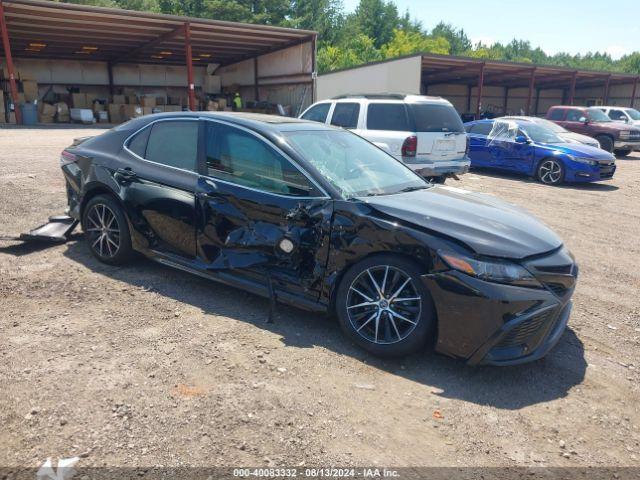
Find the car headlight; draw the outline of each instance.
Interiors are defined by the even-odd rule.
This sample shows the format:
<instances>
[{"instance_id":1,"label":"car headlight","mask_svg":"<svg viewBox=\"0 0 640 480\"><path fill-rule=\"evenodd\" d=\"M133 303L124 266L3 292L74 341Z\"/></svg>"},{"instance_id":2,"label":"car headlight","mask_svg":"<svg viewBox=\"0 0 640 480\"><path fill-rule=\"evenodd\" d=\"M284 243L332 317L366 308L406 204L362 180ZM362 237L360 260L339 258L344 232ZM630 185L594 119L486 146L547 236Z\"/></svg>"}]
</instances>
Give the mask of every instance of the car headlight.
<instances>
[{"instance_id":1,"label":"car headlight","mask_svg":"<svg viewBox=\"0 0 640 480\"><path fill-rule=\"evenodd\" d=\"M482 280L519 286L543 288L539 282L530 272L520 265L510 261L494 260L479 260L461 254L448 251L440 251L439 254L442 259L450 268Z\"/></svg>"},{"instance_id":2,"label":"car headlight","mask_svg":"<svg viewBox=\"0 0 640 480\"><path fill-rule=\"evenodd\" d=\"M631 131L623 131L621 132L620 133L620 138L626 139L630 138L631 134Z\"/></svg>"},{"instance_id":3,"label":"car headlight","mask_svg":"<svg viewBox=\"0 0 640 480\"><path fill-rule=\"evenodd\" d=\"M572 156L574 155L567 155L568 159L572 161L589 165L593 166L597 166L598 162L594 160L580 157Z\"/></svg>"}]
</instances>

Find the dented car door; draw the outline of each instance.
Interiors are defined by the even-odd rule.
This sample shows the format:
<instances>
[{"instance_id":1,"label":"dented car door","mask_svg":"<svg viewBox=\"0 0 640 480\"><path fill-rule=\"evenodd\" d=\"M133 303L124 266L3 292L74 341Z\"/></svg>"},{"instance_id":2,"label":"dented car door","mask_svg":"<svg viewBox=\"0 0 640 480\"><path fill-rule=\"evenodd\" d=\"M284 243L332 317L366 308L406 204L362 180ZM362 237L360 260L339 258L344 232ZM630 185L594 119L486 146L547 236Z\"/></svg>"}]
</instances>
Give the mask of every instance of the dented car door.
<instances>
[{"instance_id":1,"label":"dented car door","mask_svg":"<svg viewBox=\"0 0 640 480\"><path fill-rule=\"evenodd\" d=\"M237 275L264 282L271 278L277 291L317 301L326 266L333 201L289 158L269 141L251 130L217 121L205 121L205 172L199 179L196 193L198 216L196 224L198 256L205 263L204 268L210 270L231 270Z\"/></svg>"}]
</instances>

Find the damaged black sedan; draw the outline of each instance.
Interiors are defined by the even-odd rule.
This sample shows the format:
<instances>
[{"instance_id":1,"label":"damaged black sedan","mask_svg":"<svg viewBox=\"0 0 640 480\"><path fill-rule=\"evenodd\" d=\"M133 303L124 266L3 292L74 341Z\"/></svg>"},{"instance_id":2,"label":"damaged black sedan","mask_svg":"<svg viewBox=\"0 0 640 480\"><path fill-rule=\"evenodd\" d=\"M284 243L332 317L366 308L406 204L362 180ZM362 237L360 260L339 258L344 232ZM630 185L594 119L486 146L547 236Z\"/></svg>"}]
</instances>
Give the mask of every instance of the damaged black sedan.
<instances>
[{"instance_id":1,"label":"damaged black sedan","mask_svg":"<svg viewBox=\"0 0 640 480\"><path fill-rule=\"evenodd\" d=\"M444 186L433 186L377 147L348 131L293 119L247 114L188 112L144 116L65 149L60 158L67 186L70 216L80 221L92 253L103 263L126 264L135 251L162 263L305 309L335 313L345 333L360 346L378 356L409 355L432 341L439 352L464 359L471 364L511 365L541 358L557 343L567 324L578 266L557 235L526 212L493 197Z\"/></svg>"}]
</instances>

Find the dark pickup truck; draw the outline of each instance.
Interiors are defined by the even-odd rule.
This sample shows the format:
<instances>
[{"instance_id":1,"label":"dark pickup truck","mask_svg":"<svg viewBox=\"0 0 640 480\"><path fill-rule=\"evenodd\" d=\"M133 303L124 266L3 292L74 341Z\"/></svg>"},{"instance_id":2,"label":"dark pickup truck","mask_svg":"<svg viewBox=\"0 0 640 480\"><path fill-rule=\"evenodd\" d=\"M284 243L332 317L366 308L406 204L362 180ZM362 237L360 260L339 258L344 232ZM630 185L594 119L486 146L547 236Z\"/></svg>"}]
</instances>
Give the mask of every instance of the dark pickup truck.
<instances>
[{"instance_id":1,"label":"dark pickup truck","mask_svg":"<svg viewBox=\"0 0 640 480\"><path fill-rule=\"evenodd\" d=\"M566 106L554 106L548 110L546 118L571 131L592 137L599 141L601 148L620 156L625 156L636 150L640 150L640 129L632 126L613 121L598 108Z\"/></svg>"}]
</instances>

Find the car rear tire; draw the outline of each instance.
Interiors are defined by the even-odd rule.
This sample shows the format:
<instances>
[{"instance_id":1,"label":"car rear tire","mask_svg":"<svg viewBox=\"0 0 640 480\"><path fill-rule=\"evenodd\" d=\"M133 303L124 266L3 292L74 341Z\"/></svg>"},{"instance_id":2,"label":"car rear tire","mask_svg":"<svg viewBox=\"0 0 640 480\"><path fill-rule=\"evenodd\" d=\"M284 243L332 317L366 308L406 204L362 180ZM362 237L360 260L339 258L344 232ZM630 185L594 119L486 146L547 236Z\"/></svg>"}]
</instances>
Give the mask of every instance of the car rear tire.
<instances>
[{"instance_id":1,"label":"car rear tire","mask_svg":"<svg viewBox=\"0 0 640 480\"><path fill-rule=\"evenodd\" d=\"M558 160L551 158L545 158L539 164L537 170L537 179L541 182L548 185L560 185L564 179L564 167Z\"/></svg>"},{"instance_id":2,"label":"car rear tire","mask_svg":"<svg viewBox=\"0 0 640 480\"><path fill-rule=\"evenodd\" d=\"M90 200L83 210L82 225L85 236L92 254L100 261L112 265L121 265L126 263L131 259L133 252L128 224L122 208L114 198L108 195L97 195Z\"/></svg>"},{"instance_id":3,"label":"car rear tire","mask_svg":"<svg viewBox=\"0 0 640 480\"><path fill-rule=\"evenodd\" d=\"M609 152L612 153L614 149L614 142L612 138L608 136L604 135L601 135L594 138L596 138L600 144L600 148Z\"/></svg>"},{"instance_id":4,"label":"car rear tire","mask_svg":"<svg viewBox=\"0 0 640 480\"><path fill-rule=\"evenodd\" d=\"M426 177L426 179L430 182L434 184L445 184L447 177L445 176L437 176L433 177Z\"/></svg>"},{"instance_id":5,"label":"car rear tire","mask_svg":"<svg viewBox=\"0 0 640 480\"><path fill-rule=\"evenodd\" d=\"M425 346L435 329L436 317L433 301L429 292L420 280L421 271L413 263L399 256L386 254L370 257L356 264L347 271L340 282L336 297L336 313L342 329L347 336L365 350L377 356L388 357L404 356L416 352Z\"/></svg>"},{"instance_id":6,"label":"car rear tire","mask_svg":"<svg viewBox=\"0 0 640 480\"><path fill-rule=\"evenodd\" d=\"M631 154L632 150L628 149L623 149L625 150L615 150L615 155L619 157L626 157Z\"/></svg>"}]
</instances>

